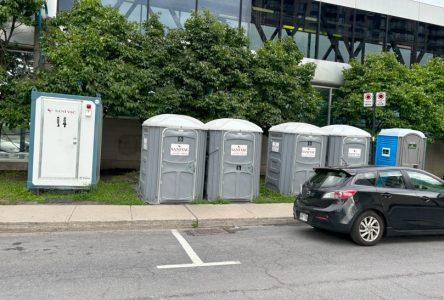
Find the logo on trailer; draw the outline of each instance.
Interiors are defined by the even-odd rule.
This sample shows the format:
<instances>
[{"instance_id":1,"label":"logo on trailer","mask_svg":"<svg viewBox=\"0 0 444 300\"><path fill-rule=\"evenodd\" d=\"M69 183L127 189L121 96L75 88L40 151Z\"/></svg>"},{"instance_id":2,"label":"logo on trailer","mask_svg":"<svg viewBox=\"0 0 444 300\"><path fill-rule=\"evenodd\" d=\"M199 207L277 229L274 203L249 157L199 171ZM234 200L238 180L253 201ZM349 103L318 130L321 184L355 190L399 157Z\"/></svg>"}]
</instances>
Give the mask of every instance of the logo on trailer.
<instances>
[{"instance_id":1,"label":"logo on trailer","mask_svg":"<svg viewBox=\"0 0 444 300\"><path fill-rule=\"evenodd\" d=\"M74 114L77 112L74 110L58 109L52 109L48 108L47 111L50 113L54 112L64 114Z\"/></svg>"}]
</instances>

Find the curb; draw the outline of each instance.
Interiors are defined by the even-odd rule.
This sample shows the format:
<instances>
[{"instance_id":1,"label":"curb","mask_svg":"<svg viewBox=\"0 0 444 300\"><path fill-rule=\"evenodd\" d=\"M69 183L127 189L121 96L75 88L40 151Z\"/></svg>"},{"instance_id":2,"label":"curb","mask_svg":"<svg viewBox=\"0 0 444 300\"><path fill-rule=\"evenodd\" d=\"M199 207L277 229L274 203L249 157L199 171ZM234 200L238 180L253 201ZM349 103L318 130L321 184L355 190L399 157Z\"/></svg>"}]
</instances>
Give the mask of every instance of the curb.
<instances>
[{"instance_id":1,"label":"curb","mask_svg":"<svg viewBox=\"0 0 444 300\"><path fill-rule=\"evenodd\" d=\"M35 222L13 223L0 223L0 233L22 233L45 232L81 231L110 230L126 230L169 229L180 229L201 228L243 226L274 225L280 225L297 224L293 218L265 218L243 219L205 219L199 220L194 220L163 220L141 221L121 221L99 222Z\"/></svg>"}]
</instances>

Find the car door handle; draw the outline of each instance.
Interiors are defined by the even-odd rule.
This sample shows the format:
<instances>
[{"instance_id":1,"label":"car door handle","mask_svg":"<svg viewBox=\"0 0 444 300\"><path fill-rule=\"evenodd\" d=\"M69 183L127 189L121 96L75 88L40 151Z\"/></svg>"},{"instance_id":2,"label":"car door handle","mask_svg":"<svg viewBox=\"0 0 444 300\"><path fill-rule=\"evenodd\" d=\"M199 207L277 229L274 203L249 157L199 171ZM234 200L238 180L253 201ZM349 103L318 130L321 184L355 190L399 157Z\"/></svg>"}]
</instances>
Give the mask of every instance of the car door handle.
<instances>
[{"instance_id":1,"label":"car door handle","mask_svg":"<svg viewBox=\"0 0 444 300\"><path fill-rule=\"evenodd\" d=\"M430 200L430 198L426 196L423 196L422 198L425 202L429 202Z\"/></svg>"},{"instance_id":2,"label":"car door handle","mask_svg":"<svg viewBox=\"0 0 444 300\"><path fill-rule=\"evenodd\" d=\"M392 196L392 194L388 193L384 193L383 196L385 198L391 198Z\"/></svg>"}]
</instances>

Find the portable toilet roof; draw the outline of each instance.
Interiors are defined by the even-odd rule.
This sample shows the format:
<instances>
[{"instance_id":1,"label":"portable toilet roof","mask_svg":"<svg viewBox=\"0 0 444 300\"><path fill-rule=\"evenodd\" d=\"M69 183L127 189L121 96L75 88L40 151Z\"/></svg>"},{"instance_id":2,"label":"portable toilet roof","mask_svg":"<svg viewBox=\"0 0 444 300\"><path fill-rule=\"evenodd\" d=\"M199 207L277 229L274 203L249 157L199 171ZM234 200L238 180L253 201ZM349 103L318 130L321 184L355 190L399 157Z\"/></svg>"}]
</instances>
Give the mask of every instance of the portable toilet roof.
<instances>
[{"instance_id":1,"label":"portable toilet roof","mask_svg":"<svg viewBox=\"0 0 444 300\"><path fill-rule=\"evenodd\" d=\"M288 123L284 123L277 125L274 126L269 129L269 132L290 133L297 134L318 135L326 135L326 133L320 128L314 125L309 124L305 123L295 122L286 122Z\"/></svg>"},{"instance_id":2,"label":"portable toilet roof","mask_svg":"<svg viewBox=\"0 0 444 300\"><path fill-rule=\"evenodd\" d=\"M416 134L420 136L422 138L426 138L426 137L423 132L421 132L416 130L399 128L393 128L391 129L382 129L379 135L388 136L403 137L409 134Z\"/></svg>"},{"instance_id":3,"label":"portable toilet roof","mask_svg":"<svg viewBox=\"0 0 444 300\"><path fill-rule=\"evenodd\" d=\"M208 130L227 131L253 132L257 132L261 133L263 132L261 128L255 124L246 120L241 119L223 118L221 119L217 119L209 122L204 125L204 129Z\"/></svg>"},{"instance_id":4,"label":"portable toilet roof","mask_svg":"<svg viewBox=\"0 0 444 300\"><path fill-rule=\"evenodd\" d=\"M325 126L321 128L327 135L332 136L336 136L355 137L371 137L371 135L367 132L359 128L347 125L328 125L330 126Z\"/></svg>"},{"instance_id":5,"label":"portable toilet roof","mask_svg":"<svg viewBox=\"0 0 444 300\"><path fill-rule=\"evenodd\" d=\"M160 115L154 116L148 119L144 122L142 126L151 127L163 127L167 128L188 129L199 129L204 130L204 123L192 117L183 115L171 114L162 114Z\"/></svg>"}]
</instances>

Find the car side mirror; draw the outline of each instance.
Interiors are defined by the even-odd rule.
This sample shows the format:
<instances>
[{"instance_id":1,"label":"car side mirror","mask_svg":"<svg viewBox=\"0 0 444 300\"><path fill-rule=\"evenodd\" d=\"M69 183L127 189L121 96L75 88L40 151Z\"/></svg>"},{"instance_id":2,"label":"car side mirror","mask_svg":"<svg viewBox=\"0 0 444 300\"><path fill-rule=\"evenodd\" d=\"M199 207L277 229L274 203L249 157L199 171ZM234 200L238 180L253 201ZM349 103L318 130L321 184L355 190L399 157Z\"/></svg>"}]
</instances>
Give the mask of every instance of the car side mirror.
<instances>
[{"instance_id":1,"label":"car side mirror","mask_svg":"<svg viewBox=\"0 0 444 300\"><path fill-rule=\"evenodd\" d=\"M440 195L439 193L437 198L440 199L444 199L444 193L440 193Z\"/></svg>"}]
</instances>

